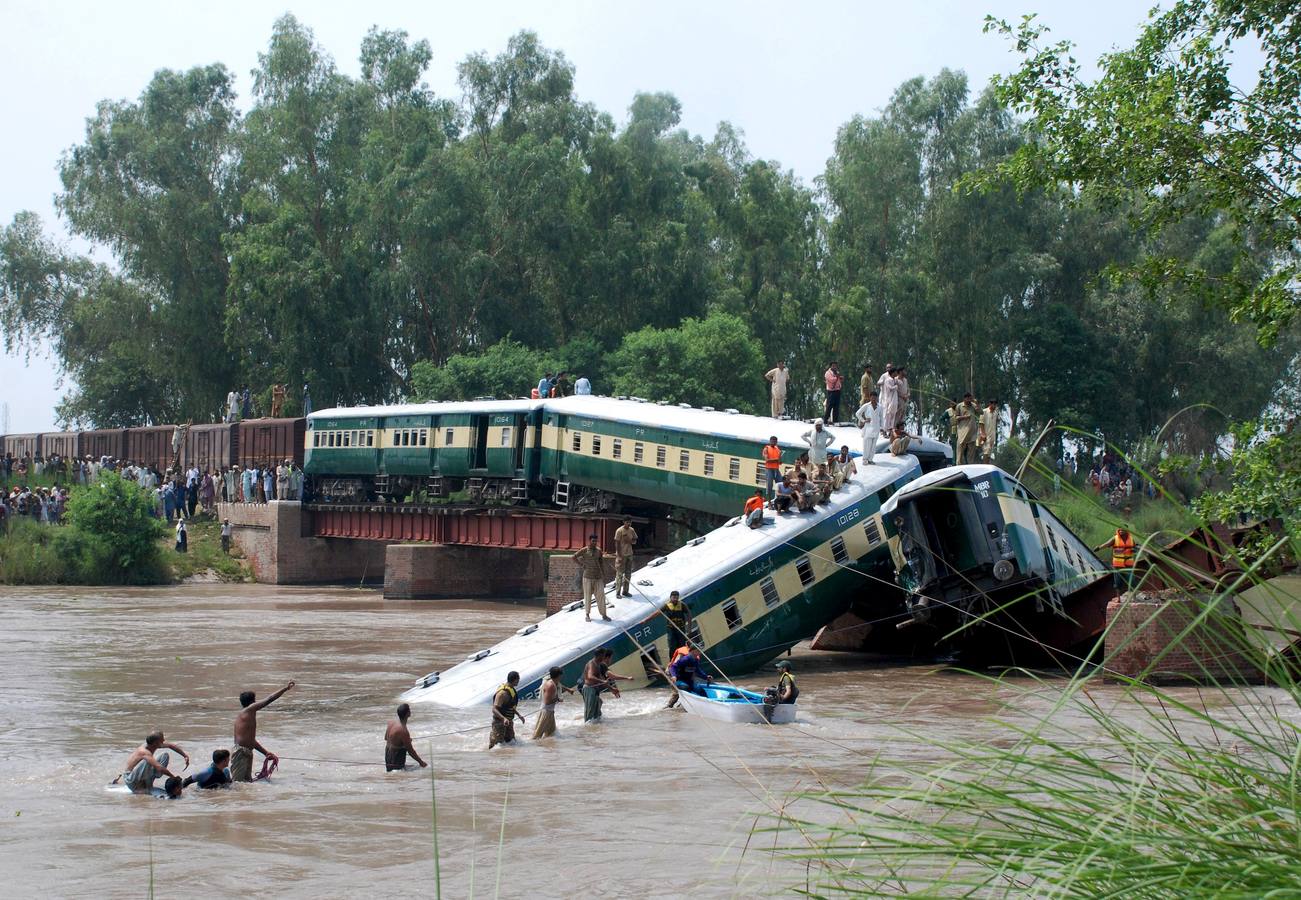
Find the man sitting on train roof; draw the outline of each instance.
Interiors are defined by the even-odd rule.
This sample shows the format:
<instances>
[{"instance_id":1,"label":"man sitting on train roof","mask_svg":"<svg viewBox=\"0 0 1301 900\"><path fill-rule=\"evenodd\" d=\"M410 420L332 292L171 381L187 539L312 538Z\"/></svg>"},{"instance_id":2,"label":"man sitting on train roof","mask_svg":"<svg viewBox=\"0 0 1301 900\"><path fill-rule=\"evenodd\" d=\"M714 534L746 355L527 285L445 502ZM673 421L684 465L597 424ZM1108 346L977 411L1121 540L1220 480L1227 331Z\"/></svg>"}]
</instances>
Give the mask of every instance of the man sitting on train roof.
<instances>
[{"instance_id":1,"label":"man sitting on train roof","mask_svg":"<svg viewBox=\"0 0 1301 900\"><path fill-rule=\"evenodd\" d=\"M790 476L785 476L777 483L776 494L772 501L774 509L779 513L786 513L790 512L792 503L795 499L795 491L791 484Z\"/></svg>"},{"instance_id":2,"label":"man sitting on train roof","mask_svg":"<svg viewBox=\"0 0 1301 900\"><path fill-rule=\"evenodd\" d=\"M815 510L818 499L818 493L814 485L804 472L800 472L796 479L795 490L795 496L798 508L802 512Z\"/></svg>"},{"instance_id":3,"label":"man sitting on train roof","mask_svg":"<svg viewBox=\"0 0 1301 900\"><path fill-rule=\"evenodd\" d=\"M834 486L832 478L829 472L827 462L818 464L817 470L812 480L812 484L817 496L817 503L824 503L829 502Z\"/></svg>"},{"instance_id":4,"label":"man sitting on train roof","mask_svg":"<svg viewBox=\"0 0 1301 900\"><path fill-rule=\"evenodd\" d=\"M833 488L838 490L851 478L857 473L857 467L850 453L848 445L842 445L840 453L829 460L829 469L833 482Z\"/></svg>"},{"instance_id":5,"label":"man sitting on train roof","mask_svg":"<svg viewBox=\"0 0 1301 900\"><path fill-rule=\"evenodd\" d=\"M753 529L759 528L764 524L763 511L765 504L765 491L761 488L756 488L753 496L747 499L744 508L743 517L747 526Z\"/></svg>"}]
</instances>

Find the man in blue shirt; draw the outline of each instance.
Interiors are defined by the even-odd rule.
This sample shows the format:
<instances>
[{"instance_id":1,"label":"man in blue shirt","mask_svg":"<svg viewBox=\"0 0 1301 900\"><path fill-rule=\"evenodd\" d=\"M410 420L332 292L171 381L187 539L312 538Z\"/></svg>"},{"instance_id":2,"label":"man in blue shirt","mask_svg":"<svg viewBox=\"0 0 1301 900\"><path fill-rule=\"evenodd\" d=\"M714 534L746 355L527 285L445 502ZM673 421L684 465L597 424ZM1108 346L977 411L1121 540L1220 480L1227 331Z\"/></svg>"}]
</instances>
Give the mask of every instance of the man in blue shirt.
<instances>
[{"instance_id":1,"label":"man in blue shirt","mask_svg":"<svg viewBox=\"0 0 1301 900\"><path fill-rule=\"evenodd\" d=\"M213 789L230 784L232 780L230 775L226 768L229 764L230 752L226 749L219 749L212 752L212 765L186 778L182 783L182 788L193 784L202 789Z\"/></svg>"},{"instance_id":2,"label":"man in blue shirt","mask_svg":"<svg viewBox=\"0 0 1301 900\"><path fill-rule=\"evenodd\" d=\"M580 376L575 383L575 395L591 395L592 391L590 380L585 376Z\"/></svg>"},{"instance_id":3,"label":"man in blue shirt","mask_svg":"<svg viewBox=\"0 0 1301 900\"><path fill-rule=\"evenodd\" d=\"M697 680L702 678L707 682L713 682L712 677L703 673L701 659L701 650L697 647L692 647L689 652L679 656L669 665L668 673L673 682L671 686L693 693L697 693L696 686ZM666 707L671 709L677 702L679 693L675 692Z\"/></svg>"},{"instance_id":4,"label":"man in blue shirt","mask_svg":"<svg viewBox=\"0 0 1301 900\"><path fill-rule=\"evenodd\" d=\"M549 397L552 384L553 373L546 373L539 382L537 387L539 399L545 399Z\"/></svg>"}]
</instances>

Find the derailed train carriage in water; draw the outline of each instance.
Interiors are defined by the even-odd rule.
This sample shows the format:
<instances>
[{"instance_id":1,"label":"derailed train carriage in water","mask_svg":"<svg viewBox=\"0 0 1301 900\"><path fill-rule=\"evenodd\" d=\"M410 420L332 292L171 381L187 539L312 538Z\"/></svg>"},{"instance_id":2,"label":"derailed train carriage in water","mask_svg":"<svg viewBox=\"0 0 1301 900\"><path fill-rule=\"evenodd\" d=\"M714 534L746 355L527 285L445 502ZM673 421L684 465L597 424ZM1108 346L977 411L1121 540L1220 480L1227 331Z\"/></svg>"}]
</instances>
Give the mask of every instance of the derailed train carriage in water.
<instances>
[{"instance_id":1,"label":"derailed train carriage in water","mask_svg":"<svg viewBox=\"0 0 1301 900\"><path fill-rule=\"evenodd\" d=\"M905 592L906 619L899 627L924 633L928 642L960 653L965 663L993 660L1030 664L1049 661L1070 668L1088 659L1105 627L1105 605L1114 594L1110 569L1015 477L992 465L965 465L928 473L895 494L881 511L889 530L898 582Z\"/></svg>"}]
</instances>

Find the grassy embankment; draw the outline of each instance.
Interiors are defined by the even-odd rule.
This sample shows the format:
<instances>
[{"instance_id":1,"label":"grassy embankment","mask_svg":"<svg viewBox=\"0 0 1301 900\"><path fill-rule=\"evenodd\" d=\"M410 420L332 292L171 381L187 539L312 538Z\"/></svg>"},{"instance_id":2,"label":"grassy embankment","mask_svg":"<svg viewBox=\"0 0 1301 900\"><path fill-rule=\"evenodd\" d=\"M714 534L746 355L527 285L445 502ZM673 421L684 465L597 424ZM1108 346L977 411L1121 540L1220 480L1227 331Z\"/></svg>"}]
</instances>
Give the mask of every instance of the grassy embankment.
<instances>
[{"instance_id":1,"label":"grassy embankment","mask_svg":"<svg viewBox=\"0 0 1301 900\"><path fill-rule=\"evenodd\" d=\"M220 537L220 522L213 518L201 515L187 522L188 540L188 552L183 554L175 551L174 531L170 531L160 542L161 553L170 573L171 581L181 581L192 576L202 576L210 572L219 580L225 582L252 581L249 569L238 547L232 543L230 556L222 552Z\"/></svg>"}]
</instances>

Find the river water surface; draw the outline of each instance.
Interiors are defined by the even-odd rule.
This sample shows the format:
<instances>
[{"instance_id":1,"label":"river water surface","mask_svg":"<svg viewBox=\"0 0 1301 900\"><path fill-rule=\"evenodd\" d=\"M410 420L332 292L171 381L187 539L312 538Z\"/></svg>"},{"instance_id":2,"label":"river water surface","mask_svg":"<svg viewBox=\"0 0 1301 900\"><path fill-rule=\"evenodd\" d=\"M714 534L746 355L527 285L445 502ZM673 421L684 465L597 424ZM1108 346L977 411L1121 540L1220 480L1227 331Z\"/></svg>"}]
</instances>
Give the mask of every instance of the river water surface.
<instances>
[{"instance_id":1,"label":"river water surface","mask_svg":"<svg viewBox=\"0 0 1301 900\"><path fill-rule=\"evenodd\" d=\"M3 589L0 712L4 741L0 773L0 865L4 896L142 897L149 894L180 897L292 897L435 896L435 860L429 771L385 774L382 763L383 733L400 693L424 672L444 668L542 616L537 606L481 602L393 602L370 590L198 585L164 589ZM1035 715L1053 703L1058 686L1004 685L931 667L887 668L842 654L814 654L797 647L793 659L802 689L798 724L780 728L725 725L662 710L666 693L646 690L607 700L605 722L583 727L580 701L561 705L557 740L486 750L488 711L416 706L410 725L421 753L432 759L443 897L575 897L768 896L804 886L804 865L765 851L773 835L750 837L759 815L778 808L800 790L856 784L877 754L943 759L945 743L1007 734L993 719ZM298 687L259 715L259 739L283 761L271 782L187 795L175 803L110 793L103 789L147 732L160 727L202 767L216 748L229 746L238 693L249 688L264 696L291 678ZM762 672L739 681L760 688L775 679Z\"/></svg>"}]
</instances>

